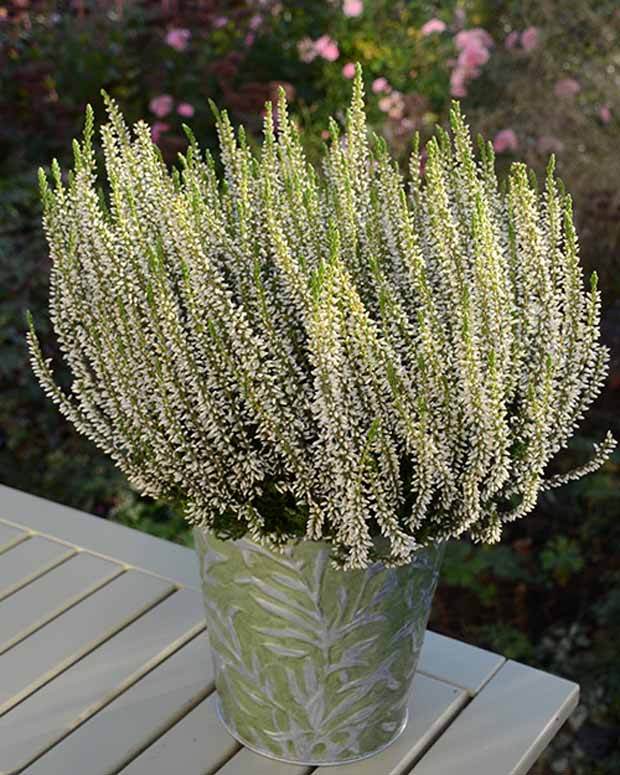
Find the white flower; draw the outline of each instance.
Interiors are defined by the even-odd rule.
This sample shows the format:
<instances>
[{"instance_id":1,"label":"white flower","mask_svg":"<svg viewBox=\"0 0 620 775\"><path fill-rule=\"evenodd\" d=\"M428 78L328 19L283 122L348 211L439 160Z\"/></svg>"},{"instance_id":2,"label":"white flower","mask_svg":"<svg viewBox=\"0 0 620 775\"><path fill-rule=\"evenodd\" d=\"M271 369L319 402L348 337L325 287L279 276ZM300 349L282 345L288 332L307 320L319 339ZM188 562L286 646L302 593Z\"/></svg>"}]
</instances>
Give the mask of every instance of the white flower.
<instances>
[{"instance_id":1,"label":"white flower","mask_svg":"<svg viewBox=\"0 0 620 775\"><path fill-rule=\"evenodd\" d=\"M345 568L364 567L373 559L373 534L389 538L393 563L406 563L417 546L468 533L477 541L498 542L504 524L532 510L539 492L590 472L602 464L616 445L610 434L595 450L594 460L575 471L545 480L546 465L564 447L605 381L608 352L599 342L600 296L595 280L585 293L569 196L558 191L551 162L543 192L533 189L524 164L512 164L506 193L499 192L490 142L477 159L457 103L451 113L452 139L444 132L429 142L423 181L417 140L406 185L381 138L368 138L359 68L344 136L332 119L330 144L319 175L307 161L281 89L276 133L271 110L266 111L262 153L255 159L222 112L217 124L225 179L218 180L210 154L203 154L192 137L181 171L167 171L142 121L129 132L113 100L106 99L110 121L101 131L110 194L106 202L97 194L92 111L88 108L83 142L75 144L75 171L66 187L57 164L52 165L53 186L40 174L45 229L53 262L49 310L60 348L74 376L70 396L58 388L31 326L28 336L34 370L45 391L77 429L108 453L142 494L185 501L187 521L212 528L222 513L234 516L255 540L279 547L291 536L288 522L269 526L255 504L269 485L307 510L306 538L332 540Z\"/></svg>"}]
</instances>

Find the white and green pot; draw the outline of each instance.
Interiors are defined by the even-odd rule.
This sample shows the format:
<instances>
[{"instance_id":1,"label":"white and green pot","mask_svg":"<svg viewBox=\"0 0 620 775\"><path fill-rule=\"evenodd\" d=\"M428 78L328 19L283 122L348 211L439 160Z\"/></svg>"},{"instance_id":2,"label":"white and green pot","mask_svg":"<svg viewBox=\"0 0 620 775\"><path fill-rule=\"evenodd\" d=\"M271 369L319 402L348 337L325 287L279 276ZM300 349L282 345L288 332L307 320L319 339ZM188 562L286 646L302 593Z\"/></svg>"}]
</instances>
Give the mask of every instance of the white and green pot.
<instances>
[{"instance_id":1,"label":"white and green pot","mask_svg":"<svg viewBox=\"0 0 620 775\"><path fill-rule=\"evenodd\" d=\"M419 550L411 564L391 569L377 562L365 570L345 571L335 570L329 562L330 546L322 541L302 541L288 546L283 554L273 552L246 538L224 542L202 528L193 528L200 565L208 634L213 657L220 718L231 734L248 748L271 758L305 765L334 765L366 758L388 747L406 726L410 691L424 637L445 544Z\"/></svg>"}]
</instances>

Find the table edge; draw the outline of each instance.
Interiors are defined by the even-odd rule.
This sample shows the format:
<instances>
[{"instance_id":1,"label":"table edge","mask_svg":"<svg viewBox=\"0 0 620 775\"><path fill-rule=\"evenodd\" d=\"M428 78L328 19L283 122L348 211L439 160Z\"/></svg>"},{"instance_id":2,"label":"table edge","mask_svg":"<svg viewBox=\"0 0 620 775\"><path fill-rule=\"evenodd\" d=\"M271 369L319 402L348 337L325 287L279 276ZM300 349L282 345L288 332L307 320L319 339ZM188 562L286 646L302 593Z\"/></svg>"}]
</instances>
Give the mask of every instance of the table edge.
<instances>
[{"instance_id":1,"label":"table edge","mask_svg":"<svg viewBox=\"0 0 620 775\"><path fill-rule=\"evenodd\" d=\"M136 568L152 572L179 585L200 590L199 566L193 549L140 531L65 505L0 484L0 520L19 528L40 533L63 541L112 561L125 563Z\"/></svg>"}]
</instances>

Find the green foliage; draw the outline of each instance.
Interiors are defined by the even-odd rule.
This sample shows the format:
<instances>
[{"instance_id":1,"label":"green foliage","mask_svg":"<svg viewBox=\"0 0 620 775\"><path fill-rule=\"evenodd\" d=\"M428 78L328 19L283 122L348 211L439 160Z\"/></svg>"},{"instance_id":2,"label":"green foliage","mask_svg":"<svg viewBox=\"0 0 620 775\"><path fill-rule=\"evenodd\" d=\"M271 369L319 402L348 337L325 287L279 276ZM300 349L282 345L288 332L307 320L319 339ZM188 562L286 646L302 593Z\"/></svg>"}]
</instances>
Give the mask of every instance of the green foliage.
<instances>
[{"instance_id":1,"label":"green foliage","mask_svg":"<svg viewBox=\"0 0 620 775\"><path fill-rule=\"evenodd\" d=\"M617 569L617 558L620 554L620 524L618 518L618 471L620 456L617 452L607 464L588 479L570 483L558 493L546 493L535 510L525 530L517 524L510 527L502 545L478 547L459 542L449 544L430 627L473 642L578 682L581 686L581 711L586 713L587 723L575 734L576 726L557 739L538 764L537 775L551 775L550 764L567 758L576 768L575 775L616 775L612 763L617 756L615 728L620 727L620 664L616 645L620 636L620 574ZM587 437L571 442L571 453L576 456L587 447ZM503 559L494 564L492 556L506 553L512 558L505 567ZM595 422L604 423L608 417L602 412ZM560 585L557 573L566 581Z\"/></svg>"},{"instance_id":2,"label":"green foliage","mask_svg":"<svg viewBox=\"0 0 620 775\"><path fill-rule=\"evenodd\" d=\"M595 604L595 612L600 625L605 626L611 622L620 622L620 571L609 574L608 581L611 586L602 599Z\"/></svg>"},{"instance_id":3,"label":"green foliage","mask_svg":"<svg viewBox=\"0 0 620 775\"><path fill-rule=\"evenodd\" d=\"M142 499L134 492L130 490L123 490L108 515L111 520L123 525L146 532L156 537L174 542L191 548L195 546L192 532L184 520L182 512L178 509L173 508L168 504L159 502L151 503Z\"/></svg>"},{"instance_id":4,"label":"green foliage","mask_svg":"<svg viewBox=\"0 0 620 775\"><path fill-rule=\"evenodd\" d=\"M579 544L566 536L554 536L547 544L541 553L541 565L544 570L551 573L555 581L564 587L572 576L582 570L584 563Z\"/></svg>"},{"instance_id":5,"label":"green foliage","mask_svg":"<svg viewBox=\"0 0 620 775\"><path fill-rule=\"evenodd\" d=\"M191 121L202 143L212 147L216 142L207 101L208 97L227 107L235 121L242 121L257 133L265 100L277 98L276 87L280 82L295 90L296 115L311 138L311 155L320 151L320 132L346 99L349 84L341 73L344 62L361 61L370 76L385 77L408 98L405 115L422 123L428 134L449 96L449 70L446 60L453 53L449 34L423 39L419 27L436 12L436 4L429 1L411 3L400 0L368 0L361 18L344 17L340 3L308 2L286 5L270 2L258 7L251 1L233 0L206 13L194 4L178 7L173 17L168 14L163 3L144 0L120 3L121 14L107 4L85 0L86 14L57 13L57 3L39 0L36 13L2 23L0 41L6 53L0 73L0 106L13 117L10 127L0 124L0 165L39 164L54 154L63 154L66 135L77 135L84 106L90 102L98 112L102 107L99 91L103 87L119 101L130 122L148 114L151 99L163 93L192 104L195 111ZM327 33L339 43L339 57L335 63L317 56L310 62L302 62L297 45L306 38L316 39ZM161 119L168 127L162 134L161 145L170 160L183 148L180 115L172 111ZM471 11L474 24L481 18L478 1L442 0L440 16L452 24L457 5ZM166 30L176 27L187 28L192 33L186 51L178 51L165 43ZM395 144L404 152L411 133L399 133L399 121L388 119ZM381 95L373 95L372 120L381 124L388 116L377 107ZM261 20L257 29L251 29L251 20L257 16Z\"/></svg>"},{"instance_id":6,"label":"green foliage","mask_svg":"<svg viewBox=\"0 0 620 775\"><path fill-rule=\"evenodd\" d=\"M462 541L456 542L452 541L448 545L441 579L447 586L460 588L474 593L482 605L488 607L496 603L498 588L495 579L513 582L522 581L530 581L532 577L528 569L515 551L507 546L478 546Z\"/></svg>"},{"instance_id":7,"label":"green foliage","mask_svg":"<svg viewBox=\"0 0 620 775\"><path fill-rule=\"evenodd\" d=\"M481 639L481 644L486 643L492 644L493 649L507 658L532 664L535 660L535 648L525 633L510 624L501 623L490 623L481 627L478 632Z\"/></svg>"}]
</instances>

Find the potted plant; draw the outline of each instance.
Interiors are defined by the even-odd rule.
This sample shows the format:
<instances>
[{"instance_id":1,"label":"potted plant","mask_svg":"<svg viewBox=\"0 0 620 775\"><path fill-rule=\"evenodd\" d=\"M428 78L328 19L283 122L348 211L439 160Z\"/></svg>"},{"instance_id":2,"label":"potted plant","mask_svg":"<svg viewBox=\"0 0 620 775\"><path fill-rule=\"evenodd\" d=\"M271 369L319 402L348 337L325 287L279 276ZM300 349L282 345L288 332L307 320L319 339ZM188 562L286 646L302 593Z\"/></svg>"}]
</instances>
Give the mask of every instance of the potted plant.
<instances>
[{"instance_id":1,"label":"potted plant","mask_svg":"<svg viewBox=\"0 0 620 775\"><path fill-rule=\"evenodd\" d=\"M53 261L49 307L59 345L74 376L70 394L58 388L29 318L32 365L45 391L76 428L109 454L141 493L177 503L194 529L222 721L241 742L273 758L318 765L361 759L392 743L404 727L409 694L446 540L467 534L475 541L498 542L504 525L530 512L540 492L595 470L616 445L609 433L588 464L570 473L548 477L545 467L564 446L604 382L608 352L599 342L600 294L593 274L589 291L584 291L570 199L555 176L552 158L542 192L520 162L512 165L506 188L497 186L492 145L481 140L477 157L457 102L451 112L452 137L441 128L428 144L424 175L416 139L406 185L382 138L367 131L359 65L344 134L333 119L320 172L309 165L282 90L275 118L268 102L260 155L252 153L242 128L236 134L225 112L216 113L223 173L191 135L179 169L168 170L142 121L129 131L114 101L105 97L110 121L100 130L109 192L98 190L92 111L88 108L83 140L74 142L75 168L66 185L56 162L52 163L52 187L40 172L45 228Z\"/></svg>"}]
</instances>

